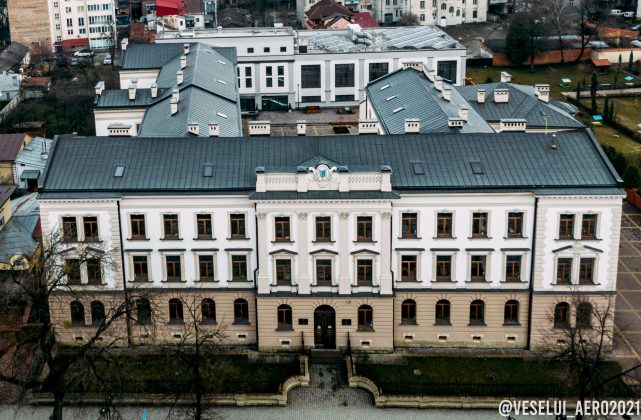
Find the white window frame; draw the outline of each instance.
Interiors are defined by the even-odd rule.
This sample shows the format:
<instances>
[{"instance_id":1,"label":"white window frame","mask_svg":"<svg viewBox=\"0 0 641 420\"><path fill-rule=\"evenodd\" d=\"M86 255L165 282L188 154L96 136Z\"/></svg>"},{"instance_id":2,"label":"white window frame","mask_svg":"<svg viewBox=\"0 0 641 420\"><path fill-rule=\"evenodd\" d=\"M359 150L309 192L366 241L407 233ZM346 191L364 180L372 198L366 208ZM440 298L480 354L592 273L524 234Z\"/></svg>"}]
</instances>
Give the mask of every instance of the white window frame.
<instances>
[{"instance_id":1,"label":"white window frame","mask_svg":"<svg viewBox=\"0 0 641 420\"><path fill-rule=\"evenodd\" d=\"M421 265L422 255L423 251L419 250L405 250L403 251L397 251L397 266L398 278L397 282L402 283L410 283L413 281L406 281L402 280L402 256L416 256L416 280L413 282L422 283L422 263Z\"/></svg>"},{"instance_id":2,"label":"white window frame","mask_svg":"<svg viewBox=\"0 0 641 420\"><path fill-rule=\"evenodd\" d=\"M421 213L419 210L411 209L404 209L399 211L398 216L398 238L406 240L410 239L422 239L421 230ZM416 213L416 238L407 237L409 238L403 238L403 233L402 229L403 223L403 213Z\"/></svg>"},{"instance_id":3,"label":"white window frame","mask_svg":"<svg viewBox=\"0 0 641 420\"><path fill-rule=\"evenodd\" d=\"M227 211L227 232L226 239L231 241L242 240L246 240L250 239L249 233L249 225L248 221L249 217L249 211ZM242 215L246 216L244 217L245 233L245 239L241 238L232 238L231 233L231 215Z\"/></svg>"},{"instance_id":4,"label":"white window frame","mask_svg":"<svg viewBox=\"0 0 641 420\"><path fill-rule=\"evenodd\" d=\"M312 255L313 282L312 285L313 288L325 288L334 287L338 286L337 272L336 259L336 255L331 253L325 252L319 252ZM319 286L318 283L317 273L316 266L317 260L331 260L331 281L330 286Z\"/></svg>"},{"instance_id":5,"label":"white window frame","mask_svg":"<svg viewBox=\"0 0 641 420\"><path fill-rule=\"evenodd\" d=\"M296 281L296 255L284 252L278 252L271 255L272 275L270 286L277 287L283 287L287 288L292 287L297 287L298 285ZM277 284L276 269L276 260L290 260L291 268L291 284L287 286L279 285Z\"/></svg>"},{"instance_id":6,"label":"white window frame","mask_svg":"<svg viewBox=\"0 0 641 420\"><path fill-rule=\"evenodd\" d=\"M134 242L142 240L149 240L149 213L142 211L131 211L126 213L127 221L127 230L128 236L127 240L133 240ZM145 235L145 239L132 239L132 229L131 216L134 215L144 215Z\"/></svg>"},{"instance_id":7,"label":"white window frame","mask_svg":"<svg viewBox=\"0 0 641 420\"><path fill-rule=\"evenodd\" d=\"M240 282L233 279L233 273L232 256L245 256L246 260L247 279L244 281L248 282L253 281L251 275L252 269L251 271L252 264L251 257L252 251L227 251L228 279L228 283Z\"/></svg>"},{"instance_id":8,"label":"white window frame","mask_svg":"<svg viewBox=\"0 0 641 420\"><path fill-rule=\"evenodd\" d=\"M506 273L507 269L507 260L508 256L521 256L520 279L519 283L523 283L527 282L526 274L526 263L528 251L505 251L503 254L502 272L501 281L503 283L518 284L512 281L508 282Z\"/></svg>"},{"instance_id":9,"label":"white window frame","mask_svg":"<svg viewBox=\"0 0 641 420\"><path fill-rule=\"evenodd\" d=\"M434 251L432 259L432 275L430 281L432 283L440 284L441 283L446 284L455 283L457 282L456 273L456 263L458 251ZM450 269L451 279L449 282L441 282L437 281L437 256L451 256L451 265Z\"/></svg>"},{"instance_id":10,"label":"white window frame","mask_svg":"<svg viewBox=\"0 0 641 420\"><path fill-rule=\"evenodd\" d=\"M476 251L472 250L467 252L467 264L466 283L479 284L488 284L492 282L492 274L491 270L492 260L492 255L493 251ZM484 282L472 281L471 276L471 264L473 256L486 256L485 265L485 278Z\"/></svg>"},{"instance_id":11,"label":"white window frame","mask_svg":"<svg viewBox=\"0 0 641 420\"><path fill-rule=\"evenodd\" d=\"M137 283L136 282L135 279L134 256L143 256L147 257L147 266L148 278L146 282L153 283L152 257L152 251L133 251L128 253L128 255L129 283ZM138 283L145 283L139 281ZM182 269L182 263L181 266Z\"/></svg>"},{"instance_id":12,"label":"white window frame","mask_svg":"<svg viewBox=\"0 0 641 420\"><path fill-rule=\"evenodd\" d=\"M517 208L513 209L509 209L505 211L505 220L504 239L527 239L527 211L524 209ZM508 232L509 224L509 214L514 212L522 213L522 227L521 225L522 232L522 236L516 237L510 237Z\"/></svg>"},{"instance_id":13,"label":"white window frame","mask_svg":"<svg viewBox=\"0 0 641 420\"><path fill-rule=\"evenodd\" d=\"M181 283L186 283L187 279L185 274L186 270L185 263L185 251L160 251L162 263L162 277L161 282L167 282L172 284ZM167 276L167 265L166 256L175 256L180 255L180 262L181 274L180 281L168 281Z\"/></svg>"},{"instance_id":14,"label":"white window frame","mask_svg":"<svg viewBox=\"0 0 641 420\"><path fill-rule=\"evenodd\" d=\"M468 239L478 240L482 240L484 239L488 240L493 238L491 234L492 234L492 211L485 209L474 209L470 211L469 218L469 235ZM484 237L473 237L473 225L474 213L487 213L487 235Z\"/></svg>"},{"instance_id":15,"label":"white window frame","mask_svg":"<svg viewBox=\"0 0 641 420\"><path fill-rule=\"evenodd\" d=\"M361 252L353 255L353 269L354 275L352 285L355 289L362 288L370 288L368 287L376 288L380 286L378 281L377 272L378 255L370 252ZM372 260L372 286L358 286L358 260Z\"/></svg>"},{"instance_id":16,"label":"white window frame","mask_svg":"<svg viewBox=\"0 0 641 420\"><path fill-rule=\"evenodd\" d=\"M200 241L209 240L214 240L216 239L214 222L215 218L215 214L211 212L203 211L196 211L193 215L193 236L194 240ZM198 219L197 219L199 215L209 215L211 224L211 238L198 238Z\"/></svg>"},{"instance_id":17,"label":"white window frame","mask_svg":"<svg viewBox=\"0 0 641 420\"><path fill-rule=\"evenodd\" d=\"M438 209L434 211L433 235L433 239L443 240L452 239L450 240L457 239L456 230L456 211L451 209ZM438 215L441 213L448 213L452 215L452 236L448 238L449 237L438 238Z\"/></svg>"},{"instance_id":18,"label":"white window frame","mask_svg":"<svg viewBox=\"0 0 641 420\"><path fill-rule=\"evenodd\" d=\"M194 272L194 277L197 281L201 281L200 273L199 258L201 256L213 256L213 262L214 276L212 280L207 280L206 283L216 282L220 282L219 276L219 272L217 263L218 251L198 250L193 250ZM248 270L248 277L249 275L249 268Z\"/></svg>"}]
</instances>

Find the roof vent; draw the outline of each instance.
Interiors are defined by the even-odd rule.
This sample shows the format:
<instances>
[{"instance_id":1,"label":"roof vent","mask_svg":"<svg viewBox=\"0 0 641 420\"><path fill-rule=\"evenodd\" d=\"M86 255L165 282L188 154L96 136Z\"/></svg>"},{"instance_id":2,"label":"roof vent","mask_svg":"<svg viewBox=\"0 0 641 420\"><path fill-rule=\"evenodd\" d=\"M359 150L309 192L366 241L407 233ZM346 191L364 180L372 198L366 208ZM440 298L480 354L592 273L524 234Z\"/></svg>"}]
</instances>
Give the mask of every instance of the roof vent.
<instances>
[{"instance_id":1,"label":"roof vent","mask_svg":"<svg viewBox=\"0 0 641 420\"><path fill-rule=\"evenodd\" d=\"M387 96L386 101L389 101L396 98L398 96L394 95L392 96L388 97Z\"/></svg>"},{"instance_id":2,"label":"roof vent","mask_svg":"<svg viewBox=\"0 0 641 420\"><path fill-rule=\"evenodd\" d=\"M217 82L221 84L226 85L227 83L226 81L219 79L217 79Z\"/></svg>"},{"instance_id":3,"label":"roof vent","mask_svg":"<svg viewBox=\"0 0 641 420\"><path fill-rule=\"evenodd\" d=\"M225 61L217 60L218 63L222 65L224 65L227 63L223 62Z\"/></svg>"},{"instance_id":4,"label":"roof vent","mask_svg":"<svg viewBox=\"0 0 641 420\"><path fill-rule=\"evenodd\" d=\"M189 124L188 122L187 129L188 133L196 135L200 134L199 133L199 124L196 122L190 122Z\"/></svg>"},{"instance_id":5,"label":"roof vent","mask_svg":"<svg viewBox=\"0 0 641 420\"><path fill-rule=\"evenodd\" d=\"M405 108L402 106L397 108L396 108L391 112L394 114L395 114L403 110Z\"/></svg>"},{"instance_id":6,"label":"roof vent","mask_svg":"<svg viewBox=\"0 0 641 420\"><path fill-rule=\"evenodd\" d=\"M180 58L180 69L184 69L186 66L186 56L184 55L183 54Z\"/></svg>"},{"instance_id":7,"label":"roof vent","mask_svg":"<svg viewBox=\"0 0 641 420\"><path fill-rule=\"evenodd\" d=\"M448 120L448 127L453 128L459 128L463 127L465 122L463 119L456 117L449 117Z\"/></svg>"},{"instance_id":8,"label":"roof vent","mask_svg":"<svg viewBox=\"0 0 641 420\"><path fill-rule=\"evenodd\" d=\"M176 74L176 81L177 85L181 85L183 82L183 72L179 70Z\"/></svg>"},{"instance_id":9,"label":"roof vent","mask_svg":"<svg viewBox=\"0 0 641 420\"><path fill-rule=\"evenodd\" d=\"M135 100L137 87L135 82L132 82L129 87L128 90L128 97L130 101L131 101Z\"/></svg>"},{"instance_id":10,"label":"roof vent","mask_svg":"<svg viewBox=\"0 0 641 420\"><path fill-rule=\"evenodd\" d=\"M509 99L509 90L507 89L494 89L494 102L497 103L508 103Z\"/></svg>"},{"instance_id":11,"label":"roof vent","mask_svg":"<svg viewBox=\"0 0 641 420\"><path fill-rule=\"evenodd\" d=\"M214 122L208 124L208 135L211 137L218 137L220 133L219 130L219 124Z\"/></svg>"},{"instance_id":12,"label":"roof vent","mask_svg":"<svg viewBox=\"0 0 641 420\"><path fill-rule=\"evenodd\" d=\"M408 118L406 119L405 120L405 132L406 134L413 133L419 133L420 131L420 120L416 118Z\"/></svg>"},{"instance_id":13,"label":"roof vent","mask_svg":"<svg viewBox=\"0 0 641 420\"><path fill-rule=\"evenodd\" d=\"M391 85L387 84L383 86L379 89L382 91L390 87L390 86Z\"/></svg>"},{"instance_id":14,"label":"roof vent","mask_svg":"<svg viewBox=\"0 0 641 420\"><path fill-rule=\"evenodd\" d=\"M471 161L469 163L473 173L476 175L484 174L484 169L482 163L479 161Z\"/></svg>"},{"instance_id":15,"label":"roof vent","mask_svg":"<svg viewBox=\"0 0 641 420\"><path fill-rule=\"evenodd\" d=\"M485 89L478 89L477 92L477 102L480 103L480 104L485 102L486 93Z\"/></svg>"},{"instance_id":16,"label":"roof vent","mask_svg":"<svg viewBox=\"0 0 641 420\"><path fill-rule=\"evenodd\" d=\"M115 167L114 177L123 177L125 170L125 166L120 165Z\"/></svg>"},{"instance_id":17,"label":"roof vent","mask_svg":"<svg viewBox=\"0 0 641 420\"><path fill-rule=\"evenodd\" d=\"M221 113L222 112L217 112L216 115L220 116L222 118L226 119L228 118L227 114Z\"/></svg>"},{"instance_id":18,"label":"roof vent","mask_svg":"<svg viewBox=\"0 0 641 420\"><path fill-rule=\"evenodd\" d=\"M461 119L467 122L469 117L469 110L467 106L459 104L458 110L458 114Z\"/></svg>"},{"instance_id":19,"label":"roof vent","mask_svg":"<svg viewBox=\"0 0 641 420\"><path fill-rule=\"evenodd\" d=\"M177 103L179 100L179 98L180 94L179 89L175 88L171 90L173 91L172 92L171 99L176 101Z\"/></svg>"}]
</instances>

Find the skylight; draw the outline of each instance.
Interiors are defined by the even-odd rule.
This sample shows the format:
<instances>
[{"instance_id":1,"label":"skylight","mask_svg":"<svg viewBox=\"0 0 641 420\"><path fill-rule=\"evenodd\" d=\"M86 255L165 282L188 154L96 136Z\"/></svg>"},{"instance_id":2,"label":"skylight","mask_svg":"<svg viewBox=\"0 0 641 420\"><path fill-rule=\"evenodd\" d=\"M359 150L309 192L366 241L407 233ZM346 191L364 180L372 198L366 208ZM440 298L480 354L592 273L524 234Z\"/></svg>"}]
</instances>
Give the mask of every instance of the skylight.
<instances>
[{"instance_id":1,"label":"skylight","mask_svg":"<svg viewBox=\"0 0 641 420\"><path fill-rule=\"evenodd\" d=\"M216 80L218 81L218 83L225 85L227 84L227 82L220 79Z\"/></svg>"},{"instance_id":2,"label":"skylight","mask_svg":"<svg viewBox=\"0 0 641 420\"><path fill-rule=\"evenodd\" d=\"M400 107L399 107L395 109L392 111L394 115L395 114L399 112L405 108L402 106Z\"/></svg>"},{"instance_id":3,"label":"skylight","mask_svg":"<svg viewBox=\"0 0 641 420\"><path fill-rule=\"evenodd\" d=\"M226 114L219 112L217 112L216 114L221 117L225 119L229 118L228 117Z\"/></svg>"},{"instance_id":4,"label":"skylight","mask_svg":"<svg viewBox=\"0 0 641 420\"><path fill-rule=\"evenodd\" d=\"M381 91L386 89L390 87L390 85L388 84L385 85L380 88Z\"/></svg>"},{"instance_id":5,"label":"skylight","mask_svg":"<svg viewBox=\"0 0 641 420\"><path fill-rule=\"evenodd\" d=\"M387 97L386 100L387 101L389 101L397 97L396 95L392 95L394 96Z\"/></svg>"},{"instance_id":6,"label":"skylight","mask_svg":"<svg viewBox=\"0 0 641 420\"><path fill-rule=\"evenodd\" d=\"M224 61L218 60L217 61L218 63L224 65L226 64Z\"/></svg>"},{"instance_id":7,"label":"skylight","mask_svg":"<svg viewBox=\"0 0 641 420\"><path fill-rule=\"evenodd\" d=\"M473 172L473 173L478 175L480 174L484 174L484 169L482 163L478 161L472 161L471 163L470 161L470 166Z\"/></svg>"},{"instance_id":8,"label":"skylight","mask_svg":"<svg viewBox=\"0 0 641 420\"><path fill-rule=\"evenodd\" d=\"M203 168L203 177L213 177L214 166L209 164L205 164Z\"/></svg>"},{"instance_id":9,"label":"skylight","mask_svg":"<svg viewBox=\"0 0 641 420\"><path fill-rule=\"evenodd\" d=\"M125 166L116 166L114 174L114 177L123 177L125 169Z\"/></svg>"},{"instance_id":10,"label":"skylight","mask_svg":"<svg viewBox=\"0 0 641 420\"><path fill-rule=\"evenodd\" d=\"M425 174L425 172L424 167L422 162L411 162L412 167L415 175L421 175Z\"/></svg>"}]
</instances>

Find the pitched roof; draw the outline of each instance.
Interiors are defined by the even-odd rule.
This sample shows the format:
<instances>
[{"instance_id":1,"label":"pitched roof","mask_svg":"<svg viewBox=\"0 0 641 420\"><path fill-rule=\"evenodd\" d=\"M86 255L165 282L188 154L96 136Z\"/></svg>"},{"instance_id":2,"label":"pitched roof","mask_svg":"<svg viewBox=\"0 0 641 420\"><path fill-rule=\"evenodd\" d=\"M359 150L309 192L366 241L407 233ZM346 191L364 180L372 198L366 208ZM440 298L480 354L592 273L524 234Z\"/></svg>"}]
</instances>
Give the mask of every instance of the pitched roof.
<instances>
[{"instance_id":1,"label":"pitched roof","mask_svg":"<svg viewBox=\"0 0 641 420\"><path fill-rule=\"evenodd\" d=\"M28 257L32 257L38 246L38 241L33 237L39 235L39 211L35 193L16 199L12 203L14 208L12 216L0 233L0 262L9 262L12 256L21 255Z\"/></svg>"},{"instance_id":2,"label":"pitched roof","mask_svg":"<svg viewBox=\"0 0 641 420\"><path fill-rule=\"evenodd\" d=\"M2 206L11 196L17 187L14 185L0 184L0 206Z\"/></svg>"},{"instance_id":3,"label":"pitched roof","mask_svg":"<svg viewBox=\"0 0 641 420\"><path fill-rule=\"evenodd\" d=\"M24 164L30 167L37 167L44 168L48 157L48 154L53 144L53 140L41 137L37 137L32 140L21 150L16 159L16 163ZM46 150L47 155L42 155Z\"/></svg>"},{"instance_id":4,"label":"pitched roof","mask_svg":"<svg viewBox=\"0 0 641 420\"><path fill-rule=\"evenodd\" d=\"M459 118L458 110L459 104L468 107L467 101L449 84L444 81L443 86L451 89L451 101L442 98L442 92L436 89L433 82L428 79L423 72L412 68L404 68L393 72L374 81L367 85L366 92L382 126L386 134L403 134L405 130L405 119L411 118L420 120L420 133L449 132L453 130L448 126L448 118ZM495 132L482 117L472 109L468 109L468 121L459 130L463 132Z\"/></svg>"},{"instance_id":5,"label":"pitched roof","mask_svg":"<svg viewBox=\"0 0 641 420\"><path fill-rule=\"evenodd\" d=\"M371 13L367 12L357 12L352 15L353 23L358 24L363 28L374 28L380 26L377 20L373 17Z\"/></svg>"},{"instance_id":6,"label":"pitched roof","mask_svg":"<svg viewBox=\"0 0 641 420\"><path fill-rule=\"evenodd\" d=\"M126 70L159 69L165 64L172 59L180 56L183 52L183 43L155 43L153 44L129 44L122 57L121 69ZM211 47L230 60L237 61L236 49L227 47ZM197 45L197 43L190 43L190 49Z\"/></svg>"},{"instance_id":7,"label":"pitched roof","mask_svg":"<svg viewBox=\"0 0 641 420\"><path fill-rule=\"evenodd\" d=\"M562 107L555 105L554 101L547 103L538 99L533 86L508 83L490 83L465 86L457 86L456 89L482 117L488 121L497 122L501 119L525 119L528 127L533 127L566 128L579 128L585 126L573 117ZM509 98L507 103L496 103L493 99L493 92L497 89L509 89ZM485 102L481 104L477 102L477 93L480 88L486 90Z\"/></svg>"},{"instance_id":8,"label":"pitched roof","mask_svg":"<svg viewBox=\"0 0 641 420\"><path fill-rule=\"evenodd\" d=\"M339 16L346 16L348 17L352 15L351 11L332 0L321 0L315 4L305 13L310 20L324 20L332 17Z\"/></svg>"},{"instance_id":9,"label":"pitched roof","mask_svg":"<svg viewBox=\"0 0 641 420\"><path fill-rule=\"evenodd\" d=\"M97 108L143 108L149 105L152 101L150 89L136 89L136 95L134 100L129 100L129 96L128 89L110 89L102 92L101 96L97 96L94 105Z\"/></svg>"},{"instance_id":10,"label":"pitched roof","mask_svg":"<svg viewBox=\"0 0 641 420\"><path fill-rule=\"evenodd\" d=\"M16 71L20 68L22 62L29 51L29 48L17 42L13 42L0 53L0 71L7 71L11 70Z\"/></svg>"},{"instance_id":11,"label":"pitched roof","mask_svg":"<svg viewBox=\"0 0 641 420\"><path fill-rule=\"evenodd\" d=\"M14 162L18 154L23 146L23 141L24 143L28 142L27 135L22 133L16 134L0 134L0 161L9 161Z\"/></svg>"},{"instance_id":12,"label":"pitched roof","mask_svg":"<svg viewBox=\"0 0 641 420\"><path fill-rule=\"evenodd\" d=\"M621 181L590 131L586 129L556 133L557 150L551 149L549 136L542 133L487 133L416 135L308 137L190 138L141 138L60 137L56 140L43 178L43 198L52 193L63 197L75 193L94 195L118 194L249 193L255 188L257 167L296 168L301 162L321 156L325 159L342 163L350 171L373 170L380 171L383 165L392 167L392 188L397 192L410 192L467 190L494 190L527 191L555 188L596 191L619 188ZM474 174L469 162L482 162L484 174ZM213 177L203 176L204 165L214 165ZM114 177L116 166L124 166L123 177ZM414 171L417 163L421 163L424 171Z\"/></svg>"}]
</instances>

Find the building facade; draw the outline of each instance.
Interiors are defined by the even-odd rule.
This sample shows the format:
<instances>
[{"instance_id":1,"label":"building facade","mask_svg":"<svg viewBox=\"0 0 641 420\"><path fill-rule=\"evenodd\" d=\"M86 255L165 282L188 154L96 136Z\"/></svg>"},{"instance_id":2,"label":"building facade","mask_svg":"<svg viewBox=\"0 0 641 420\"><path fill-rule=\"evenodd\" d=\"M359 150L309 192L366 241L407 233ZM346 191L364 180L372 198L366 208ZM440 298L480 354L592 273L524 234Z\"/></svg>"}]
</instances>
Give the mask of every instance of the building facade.
<instances>
[{"instance_id":1,"label":"building facade","mask_svg":"<svg viewBox=\"0 0 641 420\"><path fill-rule=\"evenodd\" d=\"M196 138L57 138L39 195L43 234L61 231L67 236L61 258L71 269L73 297L62 290L50 306L54 323L63 342L81 342L93 327L88 307L106 304L125 290L149 293L143 308L154 307L153 314L131 325L132 343L170 342L180 337L188 302L195 302L205 328L223 326L228 345L255 345L261 350L299 350L303 347L390 351L400 347L437 346L500 348L531 348L545 343L565 322L590 324L592 310L610 303L615 291L622 198L621 182L589 130L558 132L554 143L543 133L485 133L428 135L218 139ZM74 253L82 246L114 251L115 264L103 269L86 264L74 268ZM85 156L101 156L100 162L91 162ZM143 327L153 323L153 334Z\"/></svg>"},{"instance_id":2,"label":"building facade","mask_svg":"<svg viewBox=\"0 0 641 420\"><path fill-rule=\"evenodd\" d=\"M37 51L48 52L52 51L53 42L49 28L49 24L48 5L46 0L7 0L7 5L9 21L9 28L12 42L18 42Z\"/></svg>"},{"instance_id":3,"label":"building facade","mask_svg":"<svg viewBox=\"0 0 641 420\"><path fill-rule=\"evenodd\" d=\"M265 110L284 110L313 106L328 107L355 106L365 98L365 86L370 82L409 63L422 64L446 73L455 85L463 85L465 76L465 47L439 29L431 26L416 27L379 28L364 30L357 25L352 25L346 30L295 31L290 28L266 28L206 30L189 32L167 31L157 34L156 44L181 43L194 41L219 47L235 47L238 56L237 75L242 110L246 112ZM137 79L140 87L148 87L156 76L158 70L142 64L128 65L126 52L120 74L121 88L125 88L133 79ZM150 51L155 46L149 44Z\"/></svg>"},{"instance_id":4,"label":"building facade","mask_svg":"<svg viewBox=\"0 0 641 420\"><path fill-rule=\"evenodd\" d=\"M116 6L113 0L102 0L98 2L83 0L76 0L66 1L54 0L47 3L48 15L47 21L50 33L49 37L54 47L68 49L81 47L90 48L106 48L113 45L115 34L115 12ZM45 21L39 23L41 26Z\"/></svg>"}]
</instances>

